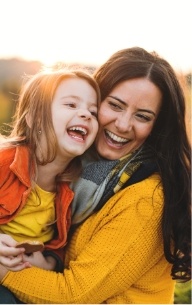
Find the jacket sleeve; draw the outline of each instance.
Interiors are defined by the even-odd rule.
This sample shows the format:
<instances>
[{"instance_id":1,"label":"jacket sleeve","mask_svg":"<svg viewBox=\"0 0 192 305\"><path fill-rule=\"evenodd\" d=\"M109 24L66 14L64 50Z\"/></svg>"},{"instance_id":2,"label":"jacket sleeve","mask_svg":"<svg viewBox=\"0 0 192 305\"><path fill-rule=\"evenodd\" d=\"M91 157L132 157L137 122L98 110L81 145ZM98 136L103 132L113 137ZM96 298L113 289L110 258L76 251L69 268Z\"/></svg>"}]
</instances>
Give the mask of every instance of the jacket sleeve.
<instances>
[{"instance_id":1,"label":"jacket sleeve","mask_svg":"<svg viewBox=\"0 0 192 305\"><path fill-rule=\"evenodd\" d=\"M129 191L126 189L113 196L102 209L97 214L90 217L83 223L74 235L83 235L76 243L76 248L73 253L67 268L62 274L44 270L34 267L18 272L9 272L3 279L2 284L11 290L22 301L26 303L37 303L41 304L46 303L102 303L114 296L119 294L126 290L144 274L161 260L163 255L161 229L162 201L162 190L157 187L157 183L153 183L149 186L142 182L142 187L139 183L129 187ZM145 196L141 196L141 192L140 187L150 189Z\"/></svg>"}]
</instances>

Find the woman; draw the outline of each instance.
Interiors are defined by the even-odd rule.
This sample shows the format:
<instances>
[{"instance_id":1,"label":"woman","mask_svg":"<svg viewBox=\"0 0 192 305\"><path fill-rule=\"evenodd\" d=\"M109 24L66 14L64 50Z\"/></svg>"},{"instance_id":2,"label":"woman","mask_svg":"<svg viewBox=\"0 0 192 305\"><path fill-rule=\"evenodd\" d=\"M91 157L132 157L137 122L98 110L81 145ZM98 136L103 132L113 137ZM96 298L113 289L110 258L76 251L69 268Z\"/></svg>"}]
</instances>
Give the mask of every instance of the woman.
<instances>
[{"instance_id":1,"label":"woman","mask_svg":"<svg viewBox=\"0 0 192 305\"><path fill-rule=\"evenodd\" d=\"M185 121L185 102L183 93L175 74L170 65L163 59L140 48L131 48L117 52L95 72L95 77L101 89L102 101L99 112L99 132L95 143L99 156L99 160L86 159L82 178L74 188L75 192L83 189L83 183L87 182L86 194L89 201L85 197L79 209L76 197L73 204L73 223L79 226L75 229L66 249L65 266L63 273L56 273L39 269L35 267L15 273L0 269L0 277L2 284L12 291L22 302L31 303L164 303L173 303L175 278L185 281L190 280L190 147L186 132Z\"/></svg>"}]
</instances>

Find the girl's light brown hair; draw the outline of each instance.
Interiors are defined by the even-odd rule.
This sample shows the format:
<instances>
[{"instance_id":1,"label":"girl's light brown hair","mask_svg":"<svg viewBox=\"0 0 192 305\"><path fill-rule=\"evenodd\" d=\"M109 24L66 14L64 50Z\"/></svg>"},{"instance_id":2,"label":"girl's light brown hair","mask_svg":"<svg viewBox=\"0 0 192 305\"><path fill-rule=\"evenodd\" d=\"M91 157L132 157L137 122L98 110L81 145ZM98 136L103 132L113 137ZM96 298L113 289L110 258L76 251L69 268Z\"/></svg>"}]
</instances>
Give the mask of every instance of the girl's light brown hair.
<instances>
[{"instance_id":1,"label":"girl's light brown hair","mask_svg":"<svg viewBox=\"0 0 192 305\"><path fill-rule=\"evenodd\" d=\"M58 144L54 130L52 121L51 106L56 89L63 80L71 78L78 78L86 80L93 88L96 91L98 107L100 102L100 90L95 80L86 70L80 69L75 69L63 68L65 69L53 70L43 70L35 75L27 77L27 81L22 86L12 125L12 130L7 140L7 144L12 146L21 145L28 145L31 153L31 160L37 164L45 165L46 164L53 161L56 156ZM78 176L81 169L79 157L75 157L71 162L66 172L59 177L59 180L71 181ZM45 148L42 152L41 159L40 161L37 156L33 157L36 150L40 149L40 140L41 134L38 132L43 129L43 134L45 141ZM26 121L26 115L30 116L30 128Z\"/></svg>"}]
</instances>

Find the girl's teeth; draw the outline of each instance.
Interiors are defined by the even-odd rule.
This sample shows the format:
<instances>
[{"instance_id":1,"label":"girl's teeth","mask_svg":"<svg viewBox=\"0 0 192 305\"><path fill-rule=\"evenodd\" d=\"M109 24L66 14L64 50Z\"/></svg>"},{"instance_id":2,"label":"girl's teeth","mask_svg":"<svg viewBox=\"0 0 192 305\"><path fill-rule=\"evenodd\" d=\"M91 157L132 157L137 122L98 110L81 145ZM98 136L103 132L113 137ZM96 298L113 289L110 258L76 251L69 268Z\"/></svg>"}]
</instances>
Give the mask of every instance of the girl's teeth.
<instances>
[{"instance_id":1,"label":"girl's teeth","mask_svg":"<svg viewBox=\"0 0 192 305\"><path fill-rule=\"evenodd\" d=\"M79 127L73 127L69 129L75 131L81 131L83 134L87 134L87 132L85 128Z\"/></svg>"}]
</instances>

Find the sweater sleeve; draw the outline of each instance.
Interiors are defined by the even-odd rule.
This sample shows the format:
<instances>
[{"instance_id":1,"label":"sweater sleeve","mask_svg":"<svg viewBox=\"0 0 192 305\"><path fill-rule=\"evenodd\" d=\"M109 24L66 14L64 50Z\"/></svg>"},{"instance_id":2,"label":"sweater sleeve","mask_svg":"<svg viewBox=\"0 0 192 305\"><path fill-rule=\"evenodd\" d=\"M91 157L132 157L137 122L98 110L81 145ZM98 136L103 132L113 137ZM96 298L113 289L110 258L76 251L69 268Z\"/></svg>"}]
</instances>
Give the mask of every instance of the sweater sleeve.
<instances>
[{"instance_id":1,"label":"sweater sleeve","mask_svg":"<svg viewBox=\"0 0 192 305\"><path fill-rule=\"evenodd\" d=\"M69 262L67 267L62 274L44 270L34 267L18 272L9 272L3 279L2 284L8 288L22 301L26 303L36 303L40 304L47 303L94 303L96 304L109 301L113 297L121 293L126 290L162 259L163 254L161 228L162 203L163 201L161 188L157 187L157 180L151 182L147 181L133 185L113 196L101 210L87 219L74 234L74 238L71 241L70 246L73 250L69 257ZM144 189L146 194L141 196ZM162 272L160 267L157 272Z\"/></svg>"}]
</instances>

